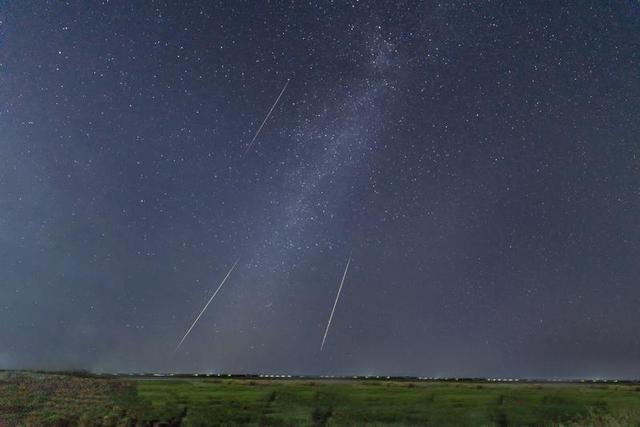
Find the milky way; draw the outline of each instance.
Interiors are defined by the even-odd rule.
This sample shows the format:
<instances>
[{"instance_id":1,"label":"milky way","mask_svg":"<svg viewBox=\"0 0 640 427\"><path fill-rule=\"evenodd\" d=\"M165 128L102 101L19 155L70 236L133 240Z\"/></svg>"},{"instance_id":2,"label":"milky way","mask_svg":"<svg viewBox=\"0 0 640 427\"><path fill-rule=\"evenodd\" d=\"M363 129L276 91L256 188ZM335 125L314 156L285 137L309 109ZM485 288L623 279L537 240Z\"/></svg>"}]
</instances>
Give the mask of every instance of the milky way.
<instances>
[{"instance_id":1,"label":"milky way","mask_svg":"<svg viewBox=\"0 0 640 427\"><path fill-rule=\"evenodd\" d=\"M640 201L640 6L636 1L449 2L244 3L181 2L0 2L0 368L22 367L279 373L510 376L599 376L640 377L639 311ZM175 345L238 257L239 265L173 357ZM349 253L353 258L324 350L318 349Z\"/></svg>"}]
</instances>

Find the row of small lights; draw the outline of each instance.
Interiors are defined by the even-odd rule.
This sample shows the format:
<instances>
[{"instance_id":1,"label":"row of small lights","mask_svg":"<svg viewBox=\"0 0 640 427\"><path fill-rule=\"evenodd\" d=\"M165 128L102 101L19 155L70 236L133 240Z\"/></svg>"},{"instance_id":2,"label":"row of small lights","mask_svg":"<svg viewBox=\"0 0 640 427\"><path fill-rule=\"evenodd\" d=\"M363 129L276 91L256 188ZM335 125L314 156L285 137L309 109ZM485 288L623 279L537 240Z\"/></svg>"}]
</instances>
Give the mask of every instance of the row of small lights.
<instances>
[{"instance_id":1,"label":"row of small lights","mask_svg":"<svg viewBox=\"0 0 640 427\"><path fill-rule=\"evenodd\" d=\"M424 381L464 381L469 379L438 377L422 377L420 376L416 379ZM486 381L491 382L515 382L524 381L531 382L536 380L525 380L509 378L487 378ZM294 376L287 374L259 374L259 378L294 378ZM609 382L618 384L619 380L595 379L586 380L582 378L579 382L584 383L588 382L595 383L605 383ZM357 376L353 375L351 379L385 379L390 380L392 376ZM196 373L191 376L197 377L202 376L209 377L213 376L218 377L232 377L232 374L217 374L213 373L201 374ZM348 377L346 376L324 375L316 376L312 378L333 379L343 379ZM573 381L571 380L553 378L555 379L545 379L542 381L551 382L562 382ZM162 374L158 373L151 374L158 377L171 376L177 375L173 373ZM144 374L129 373L128 375L133 376L144 375ZM295 378L304 378L307 376L295 376Z\"/></svg>"}]
</instances>

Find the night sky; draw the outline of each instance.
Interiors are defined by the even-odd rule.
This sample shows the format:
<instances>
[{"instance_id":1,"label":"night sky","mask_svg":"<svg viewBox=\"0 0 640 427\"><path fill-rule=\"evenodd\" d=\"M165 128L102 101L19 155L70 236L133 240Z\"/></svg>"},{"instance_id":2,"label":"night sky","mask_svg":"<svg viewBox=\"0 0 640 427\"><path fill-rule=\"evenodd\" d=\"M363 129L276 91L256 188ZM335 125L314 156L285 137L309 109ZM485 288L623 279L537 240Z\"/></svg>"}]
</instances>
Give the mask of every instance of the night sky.
<instances>
[{"instance_id":1,"label":"night sky","mask_svg":"<svg viewBox=\"0 0 640 427\"><path fill-rule=\"evenodd\" d=\"M636 0L376 2L5 1L0 2L0 368L81 368L102 371L178 371L311 374L405 374L427 376L640 377L640 4ZM236 260L239 264L178 351L173 349ZM320 344L349 255L351 263L322 353ZM284 92L249 150L248 145L286 84Z\"/></svg>"}]
</instances>

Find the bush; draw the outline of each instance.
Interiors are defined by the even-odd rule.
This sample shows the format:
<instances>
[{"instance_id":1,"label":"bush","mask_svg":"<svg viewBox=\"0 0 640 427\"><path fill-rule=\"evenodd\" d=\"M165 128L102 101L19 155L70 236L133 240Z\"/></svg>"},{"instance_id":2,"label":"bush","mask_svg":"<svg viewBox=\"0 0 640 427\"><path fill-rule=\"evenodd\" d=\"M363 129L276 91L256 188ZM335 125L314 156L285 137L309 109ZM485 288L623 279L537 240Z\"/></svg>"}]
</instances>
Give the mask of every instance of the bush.
<instances>
[{"instance_id":1,"label":"bush","mask_svg":"<svg viewBox=\"0 0 640 427\"><path fill-rule=\"evenodd\" d=\"M333 410L331 407L325 408L319 407L315 407L312 412L311 417L312 424L315 426L326 426L328 419L332 416Z\"/></svg>"}]
</instances>

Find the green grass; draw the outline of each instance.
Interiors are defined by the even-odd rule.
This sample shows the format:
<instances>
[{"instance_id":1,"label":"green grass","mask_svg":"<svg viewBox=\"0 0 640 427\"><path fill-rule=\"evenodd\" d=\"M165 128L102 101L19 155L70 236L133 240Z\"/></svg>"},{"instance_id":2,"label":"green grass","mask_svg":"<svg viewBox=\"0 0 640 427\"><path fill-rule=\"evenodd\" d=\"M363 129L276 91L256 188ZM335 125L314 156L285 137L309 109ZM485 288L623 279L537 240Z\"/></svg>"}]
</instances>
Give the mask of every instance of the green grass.
<instances>
[{"instance_id":1,"label":"green grass","mask_svg":"<svg viewBox=\"0 0 640 427\"><path fill-rule=\"evenodd\" d=\"M575 426L579 425L640 426L640 388L631 385L573 384L502 384L439 382L403 382L368 380L249 380L206 378L144 379L125 380L55 375L0 373L0 425L152 425L161 421L171 425L198 426L211 425L392 425L477 426L507 425L522 426Z\"/></svg>"}]
</instances>

